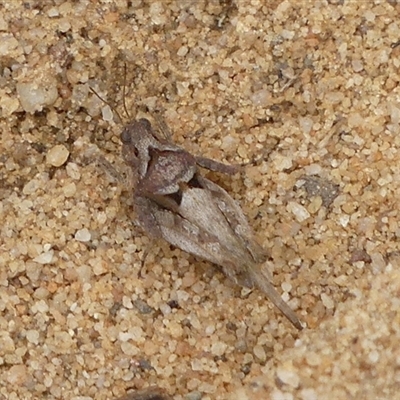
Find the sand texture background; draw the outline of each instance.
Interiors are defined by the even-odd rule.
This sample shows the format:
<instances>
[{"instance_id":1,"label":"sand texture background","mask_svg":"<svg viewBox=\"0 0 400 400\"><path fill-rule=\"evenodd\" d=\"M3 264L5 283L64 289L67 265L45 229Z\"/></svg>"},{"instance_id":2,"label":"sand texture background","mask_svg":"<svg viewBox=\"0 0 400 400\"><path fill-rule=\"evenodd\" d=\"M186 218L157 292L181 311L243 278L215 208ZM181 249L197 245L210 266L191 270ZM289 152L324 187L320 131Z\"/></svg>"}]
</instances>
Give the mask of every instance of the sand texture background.
<instances>
[{"instance_id":1,"label":"sand texture background","mask_svg":"<svg viewBox=\"0 0 400 400\"><path fill-rule=\"evenodd\" d=\"M0 399L63 399L67 400L116 399L130 391L157 384L177 400L251 400L400 399L400 205L400 3L393 1L200 1L40 1L15 1L0 5ZM298 333L259 291L246 291L232 284L218 268L159 242L148 255L143 278L138 276L142 257L151 240L135 225L127 166L121 157L120 133L123 125L107 106L89 91L90 85L123 115L124 64L127 68L126 102L132 119L146 114L162 116L172 133L172 140L190 152L231 164L245 164L241 173L231 177L208 174L241 204L260 242L270 252L275 286L308 327Z\"/></svg>"}]
</instances>

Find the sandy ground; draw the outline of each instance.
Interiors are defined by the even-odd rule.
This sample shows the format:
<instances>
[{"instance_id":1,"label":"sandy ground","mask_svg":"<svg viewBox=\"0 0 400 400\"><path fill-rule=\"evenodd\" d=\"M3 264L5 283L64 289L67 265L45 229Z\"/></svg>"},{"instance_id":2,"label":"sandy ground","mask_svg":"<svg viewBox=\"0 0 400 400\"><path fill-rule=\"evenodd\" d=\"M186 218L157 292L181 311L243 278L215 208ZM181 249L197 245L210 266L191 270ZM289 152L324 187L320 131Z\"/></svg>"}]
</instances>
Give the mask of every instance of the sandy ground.
<instances>
[{"instance_id":1,"label":"sandy ground","mask_svg":"<svg viewBox=\"0 0 400 400\"><path fill-rule=\"evenodd\" d=\"M400 4L396 1L268 1L188 1L54 1L16 0L0 7L0 224L0 399L64 399L69 400L114 399L132 390L158 385L177 400L226 399L239 400L400 399L400 224ZM160 242L148 255L143 278L137 276L150 239L135 225L126 166L121 158L119 137L123 124L143 113L161 115L172 131L172 140L192 153L234 164L246 164L241 173L230 179L218 174L209 175L239 201L261 243L270 253L276 287L308 327L298 333L259 291L248 292L232 284L216 267ZM123 123L88 89L92 87L122 114ZM122 97L125 74L128 116L124 114Z\"/></svg>"}]
</instances>

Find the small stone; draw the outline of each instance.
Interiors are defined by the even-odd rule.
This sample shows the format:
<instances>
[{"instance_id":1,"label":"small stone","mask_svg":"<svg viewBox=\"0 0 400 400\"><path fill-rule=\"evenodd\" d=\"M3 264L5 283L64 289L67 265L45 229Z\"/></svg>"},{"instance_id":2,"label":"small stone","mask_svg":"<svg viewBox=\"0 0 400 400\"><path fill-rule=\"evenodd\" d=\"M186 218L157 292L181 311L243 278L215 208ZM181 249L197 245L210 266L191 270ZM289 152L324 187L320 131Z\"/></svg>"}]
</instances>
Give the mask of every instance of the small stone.
<instances>
[{"instance_id":1,"label":"small stone","mask_svg":"<svg viewBox=\"0 0 400 400\"><path fill-rule=\"evenodd\" d=\"M221 146L221 149L225 151L229 151L236 148L238 144L238 140L234 137L232 135L228 135L222 138Z\"/></svg>"},{"instance_id":2,"label":"small stone","mask_svg":"<svg viewBox=\"0 0 400 400\"><path fill-rule=\"evenodd\" d=\"M60 31L60 32L64 33L71 29L71 25L67 18L63 18L65 19L60 19L58 23L58 27Z\"/></svg>"},{"instance_id":3,"label":"small stone","mask_svg":"<svg viewBox=\"0 0 400 400\"><path fill-rule=\"evenodd\" d=\"M73 182L63 187L63 192L65 197L73 197L76 193L76 186Z\"/></svg>"},{"instance_id":4,"label":"small stone","mask_svg":"<svg viewBox=\"0 0 400 400\"><path fill-rule=\"evenodd\" d=\"M81 176L80 169L79 171L79 167L76 163L70 162L66 165L66 171L68 176L73 179L76 180L80 180Z\"/></svg>"},{"instance_id":5,"label":"small stone","mask_svg":"<svg viewBox=\"0 0 400 400\"><path fill-rule=\"evenodd\" d=\"M106 223L107 219L107 214L104 212L98 212L97 216L96 214L96 219L99 224L104 225Z\"/></svg>"},{"instance_id":6,"label":"small stone","mask_svg":"<svg viewBox=\"0 0 400 400\"><path fill-rule=\"evenodd\" d=\"M197 281L192 287L192 290L197 294L202 294L204 291L205 287L205 283L201 281Z\"/></svg>"},{"instance_id":7,"label":"small stone","mask_svg":"<svg viewBox=\"0 0 400 400\"><path fill-rule=\"evenodd\" d=\"M299 385L300 381L299 377L295 371L286 367L281 366L277 368L277 376L280 381L296 389Z\"/></svg>"},{"instance_id":8,"label":"small stone","mask_svg":"<svg viewBox=\"0 0 400 400\"><path fill-rule=\"evenodd\" d=\"M70 398L72 399L70 400L93 400L93 397L89 396L75 396Z\"/></svg>"},{"instance_id":9,"label":"small stone","mask_svg":"<svg viewBox=\"0 0 400 400\"><path fill-rule=\"evenodd\" d=\"M185 395L185 400L201 400L203 396L202 397L202 393L198 391L193 391Z\"/></svg>"},{"instance_id":10,"label":"small stone","mask_svg":"<svg viewBox=\"0 0 400 400\"><path fill-rule=\"evenodd\" d=\"M189 293L183 290L177 290L177 292L176 293L178 302L186 302L190 297Z\"/></svg>"},{"instance_id":11,"label":"small stone","mask_svg":"<svg viewBox=\"0 0 400 400\"><path fill-rule=\"evenodd\" d=\"M180 47L177 53L177 55L181 57L185 56L188 52L189 50L187 46L183 46L181 47Z\"/></svg>"},{"instance_id":12,"label":"small stone","mask_svg":"<svg viewBox=\"0 0 400 400\"><path fill-rule=\"evenodd\" d=\"M101 109L102 113L102 117L104 121L112 121L113 119L113 113L111 107L108 105L106 105Z\"/></svg>"},{"instance_id":13,"label":"small stone","mask_svg":"<svg viewBox=\"0 0 400 400\"><path fill-rule=\"evenodd\" d=\"M118 339L122 342L126 342L130 340L131 338L132 340L133 335L129 332L119 332L118 337Z\"/></svg>"},{"instance_id":14,"label":"small stone","mask_svg":"<svg viewBox=\"0 0 400 400\"><path fill-rule=\"evenodd\" d=\"M91 268L87 265L83 265L79 267L76 270L78 276L82 282L90 282L92 274L92 272Z\"/></svg>"},{"instance_id":15,"label":"small stone","mask_svg":"<svg viewBox=\"0 0 400 400\"><path fill-rule=\"evenodd\" d=\"M2 352L3 354L15 352L15 344L13 340L9 335L9 333L4 333L1 338L1 346Z\"/></svg>"},{"instance_id":16,"label":"small stone","mask_svg":"<svg viewBox=\"0 0 400 400\"><path fill-rule=\"evenodd\" d=\"M171 307L168 304L164 303L160 305L159 309L163 315L167 315L171 313L172 311Z\"/></svg>"},{"instance_id":17,"label":"small stone","mask_svg":"<svg viewBox=\"0 0 400 400\"><path fill-rule=\"evenodd\" d=\"M151 4L149 8L149 13L152 23L156 25L162 25L166 23L167 19L167 13L162 2L160 2L154 1L149 4Z\"/></svg>"},{"instance_id":18,"label":"small stone","mask_svg":"<svg viewBox=\"0 0 400 400\"><path fill-rule=\"evenodd\" d=\"M49 307L45 300L39 300L39 301L35 303L36 304L32 307L32 311L35 312L37 312L43 314L48 312L49 311Z\"/></svg>"},{"instance_id":19,"label":"small stone","mask_svg":"<svg viewBox=\"0 0 400 400\"><path fill-rule=\"evenodd\" d=\"M287 206L288 211L293 213L296 218L298 222L302 222L309 218L310 214L307 209L303 206L295 202L289 202Z\"/></svg>"},{"instance_id":20,"label":"small stone","mask_svg":"<svg viewBox=\"0 0 400 400\"><path fill-rule=\"evenodd\" d=\"M17 48L19 44L17 39L11 34L5 33L0 36L0 56L8 56L11 52Z\"/></svg>"},{"instance_id":21,"label":"small stone","mask_svg":"<svg viewBox=\"0 0 400 400\"><path fill-rule=\"evenodd\" d=\"M133 304L138 310L141 314L148 314L154 311L147 303L140 299L135 299L137 300L133 301Z\"/></svg>"},{"instance_id":22,"label":"small stone","mask_svg":"<svg viewBox=\"0 0 400 400\"><path fill-rule=\"evenodd\" d=\"M40 300L41 299L46 299L49 295L50 294L49 290L43 287L39 287L39 288L35 290L34 295L35 298ZM35 279L37 280L40 278L38 277ZM36 265L38 264L34 263L32 263Z\"/></svg>"},{"instance_id":23,"label":"small stone","mask_svg":"<svg viewBox=\"0 0 400 400\"><path fill-rule=\"evenodd\" d=\"M37 191L41 186L41 182L37 179L33 179L29 181L28 181L24 187L23 188L23 193L26 195L31 195Z\"/></svg>"},{"instance_id":24,"label":"small stone","mask_svg":"<svg viewBox=\"0 0 400 400\"><path fill-rule=\"evenodd\" d=\"M0 31L8 31L9 28L8 21L5 20L3 15L0 15Z\"/></svg>"},{"instance_id":25,"label":"small stone","mask_svg":"<svg viewBox=\"0 0 400 400\"><path fill-rule=\"evenodd\" d=\"M348 277L345 275L341 275L337 277L332 280L339 286L343 287L347 286L348 282Z\"/></svg>"},{"instance_id":26,"label":"small stone","mask_svg":"<svg viewBox=\"0 0 400 400\"><path fill-rule=\"evenodd\" d=\"M215 325L208 325L205 329L205 334L208 336L210 336L214 334L215 330L216 330Z\"/></svg>"},{"instance_id":27,"label":"small stone","mask_svg":"<svg viewBox=\"0 0 400 400\"><path fill-rule=\"evenodd\" d=\"M352 67L355 72L361 72L364 68L363 62L360 60L353 60L352 63Z\"/></svg>"},{"instance_id":28,"label":"small stone","mask_svg":"<svg viewBox=\"0 0 400 400\"><path fill-rule=\"evenodd\" d=\"M333 309L334 307L334 303L331 297L326 294L327 293L322 293L321 295L321 299L324 306L328 309Z\"/></svg>"},{"instance_id":29,"label":"small stone","mask_svg":"<svg viewBox=\"0 0 400 400\"><path fill-rule=\"evenodd\" d=\"M158 69L160 73L161 74L162 74L166 73L169 69L170 67L168 62L164 61L160 61L159 66L158 64Z\"/></svg>"},{"instance_id":30,"label":"small stone","mask_svg":"<svg viewBox=\"0 0 400 400\"><path fill-rule=\"evenodd\" d=\"M303 400L317 400L318 398L317 394L314 389L308 388L306 389L301 390L300 394L300 398Z\"/></svg>"},{"instance_id":31,"label":"small stone","mask_svg":"<svg viewBox=\"0 0 400 400\"><path fill-rule=\"evenodd\" d=\"M338 91L330 91L325 94L325 101L329 102L333 104L338 104L342 102L343 102L344 96L344 95L342 92Z\"/></svg>"},{"instance_id":32,"label":"small stone","mask_svg":"<svg viewBox=\"0 0 400 400\"><path fill-rule=\"evenodd\" d=\"M348 126L352 128L352 127L356 127L361 126L365 123L365 119L360 114L360 113L355 112L348 115Z\"/></svg>"},{"instance_id":33,"label":"small stone","mask_svg":"<svg viewBox=\"0 0 400 400\"><path fill-rule=\"evenodd\" d=\"M186 95L189 90L189 82L181 81L182 82L177 82L176 86L177 92L179 96L183 96Z\"/></svg>"},{"instance_id":34,"label":"small stone","mask_svg":"<svg viewBox=\"0 0 400 400\"><path fill-rule=\"evenodd\" d=\"M309 165L304 167L304 171L305 171L307 175L316 175L321 174L322 170L322 169L321 165L314 163L313 163Z\"/></svg>"},{"instance_id":35,"label":"small stone","mask_svg":"<svg viewBox=\"0 0 400 400\"><path fill-rule=\"evenodd\" d=\"M178 323L175 321L171 321L173 320L169 321L168 326L170 335L174 338L179 338L182 336L183 332L182 326Z\"/></svg>"},{"instance_id":36,"label":"small stone","mask_svg":"<svg viewBox=\"0 0 400 400\"><path fill-rule=\"evenodd\" d=\"M293 161L291 157L287 157L277 154L274 160L273 161L275 168L280 171L288 170L288 169L292 168L293 164Z\"/></svg>"},{"instance_id":37,"label":"small stone","mask_svg":"<svg viewBox=\"0 0 400 400\"><path fill-rule=\"evenodd\" d=\"M207 382L202 382L199 386L199 390L205 393L215 393L216 390L216 386Z\"/></svg>"},{"instance_id":38,"label":"small stone","mask_svg":"<svg viewBox=\"0 0 400 400\"><path fill-rule=\"evenodd\" d=\"M290 393L284 392L280 390L276 389L272 392L271 396L271 400L293 400L293 395Z\"/></svg>"},{"instance_id":39,"label":"small stone","mask_svg":"<svg viewBox=\"0 0 400 400\"><path fill-rule=\"evenodd\" d=\"M219 341L217 341L211 345L211 353L216 356L221 356L226 352L227 348L228 347L226 343Z\"/></svg>"},{"instance_id":40,"label":"small stone","mask_svg":"<svg viewBox=\"0 0 400 400\"><path fill-rule=\"evenodd\" d=\"M373 350L368 354L368 358L370 362L374 364L378 361L380 357L378 351L374 350Z\"/></svg>"},{"instance_id":41,"label":"small stone","mask_svg":"<svg viewBox=\"0 0 400 400\"><path fill-rule=\"evenodd\" d=\"M33 261L43 265L52 263L54 254L54 250L50 250L40 254L40 255L34 258Z\"/></svg>"},{"instance_id":42,"label":"small stone","mask_svg":"<svg viewBox=\"0 0 400 400\"><path fill-rule=\"evenodd\" d=\"M28 341L29 342L37 345L39 342L39 332L36 330L28 330L26 333L26 337Z\"/></svg>"},{"instance_id":43,"label":"small stone","mask_svg":"<svg viewBox=\"0 0 400 400\"><path fill-rule=\"evenodd\" d=\"M143 350L145 355L147 356L151 356L157 353L158 349L154 342L148 341L147 341L144 343L144 347Z\"/></svg>"},{"instance_id":44,"label":"small stone","mask_svg":"<svg viewBox=\"0 0 400 400\"><path fill-rule=\"evenodd\" d=\"M311 201L308 207L308 211L312 214L313 214L317 213L320 209L323 203L322 197L320 196L315 196Z\"/></svg>"},{"instance_id":45,"label":"small stone","mask_svg":"<svg viewBox=\"0 0 400 400\"><path fill-rule=\"evenodd\" d=\"M81 242L89 242L91 239L91 234L87 228L85 228L78 230L75 234L75 239Z\"/></svg>"},{"instance_id":46,"label":"small stone","mask_svg":"<svg viewBox=\"0 0 400 400\"><path fill-rule=\"evenodd\" d=\"M320 364L321 363L321 359L320 355L315 352L314 352L311 351L306 354L305 359L308 365L312 366L316 366Z\"/></svg>"},{"instance_id":47,"label":"small stone","mask_svg":"<svg viewBox=\"0 0 400 400\"><path fill-rule=\"evenodd\" d=\"M347 226L350 221L350 216L346 214L344 214L339 216L338 221L343 228L347 227Z\"/></svg>"},{"instance_id":48,"label":"small stone","mask_svg":"<svg viewBox=\"0 0 400 400\"><path fill-rule=\"evenodd\" d=\"M292 288L292 285L288 282L283 282L281 285L282 290L287 293L289 293Z\"/></svg>"},{"instance_id":49,"label":"small stone","mask_svg":"<svg viewBox=\"0 0 400 400\"><path fill-rule=\"evenodd\" d=\"M2 116L4 117L12 115L18 108L19 106L19 102L17 98L6 95L7 94L2 94L2 98L0 100L0 106L2 110L3 114Z\"/></svg>"},{"instance_id":50,"label":"small stone","mask_svg":"<svg viewBox=\"0 0 400 400\"><path fill-rule=\"evenodd\" d=\"M310 117L300 117L299 119L299 123L300 127L305 134L309 134L313 128L314 122Z\"/></svg>"},{"instance_id":51,"label":"small stone","mask_svg":"<svg viewBox=\"0 0 400 400\"><path fill-rule=\"evenodd\" d=\"M99 259L95 259L93 265L91 262L92 268L94 275L99 276L105 274L108 270L108 264L103 260Z\"/></svg>"},{"instance_id":52,"label":"small stone","mask_svg":"<svg viewBox=\"0 0 400 400\"><path fill-rule=\"evenodd\" d=\"M7 380L10 384L19 386L26 382L29 376L27 367L23 365L13 365L8 371L7 376Z\"/></svg>"},{"instance_id":53,"label":"small stone","mask_svg":"<svg viewBox=\"0 0 400 400\"><path fill-rule=\"evenodd\" d=\"M55 7L51 7L47 12L47 14L50 18L59 16L59 10Z\"/></svg>"},{"instance_id":54,"label":"small stone","mask_svg":"<svg viewBox=\"0 0 400 400\"><path fill-rule=\"evenodd\" d=\"M372 253L370 254L371 260L371 265L374 272L376 273L384 271L385 266L386 268L386 263L384 258L382 254L378 253Z\"/></svg>"},{"instance_id":55,"label":"small stone","mask_svg":"<svg viewBox=\"0 0 400 400\"><path fill-rule=\"evenodd\" d=\"M52 105L56 101L58 97L57 83L54 79L47 82L42 82L38 83L34 82L17 83L16 87L20 102L23 109L27 112L33 113L36 111L42 111L43 107Z\"/></svg>"},{"instance_id":56,"label":"small stone","mask_svg":"<svg viewBox=\"0 0 400 400\"><path fill-rule=\"evenodd\" d=\"M260 89L262 90L257 91L250 96L250 100L252 101L255 106L266 107L271 104L272 100L272 96L270 92L269 91L265 89Z\"/></svg>"},{"instance_id":57,"label":"small stone","mask_svg":"<svg viewBox=\"0 0 400 400\"><path fill-rule=\"evenodd\" d=\"M67 148L63 145L60 144L55 146L51 149L50 149L46 155L46 162L51 165L55 167L59 167L64 164L67 160L69 156L69 152Z\"/></svg>"},{"instance_id":58,"label":"small stone","mask_svg":"<svg viewBox=\"0 0 400 400\"><path fill-rule=\"evenodd\" d=\"M264 362L266 359L266 353L263 347L264 346L259 345L255 345L253 351L255 356L262 362Z\"/></svg>"},{"instance_id":59,"label":"small stone","mask_svg":"<svg viewBox=\"0 0 400 400\"><path fill-rule=\"evenodd\" d=\"M339 186L325 179L315 175L321 167L316 165L313 168L307 169L307 173L311 175L307 176L303 176L301 180L304 182L304 187L306 191L309 198L317 196L320 196L322 200L322 206L329 207L332 203L339 195Z\"/></svg>"}]
</instances>

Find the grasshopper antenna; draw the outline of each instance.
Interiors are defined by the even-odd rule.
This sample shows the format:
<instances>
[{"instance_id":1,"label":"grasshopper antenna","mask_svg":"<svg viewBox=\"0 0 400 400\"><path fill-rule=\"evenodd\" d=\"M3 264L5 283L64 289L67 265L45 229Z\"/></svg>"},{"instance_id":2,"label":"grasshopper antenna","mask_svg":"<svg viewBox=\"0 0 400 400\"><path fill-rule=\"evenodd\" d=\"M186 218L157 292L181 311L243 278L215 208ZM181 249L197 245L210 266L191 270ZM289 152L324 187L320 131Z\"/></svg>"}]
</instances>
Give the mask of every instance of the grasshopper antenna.
<instances>
[{"instance_id":1,"label":"grasshopper antenna","mask_svg":"<svg viewBox=\"0 0 400 400\"><path fill-rule=\"evenodd\" d=\"M128 120L131 120L131 117L127 107L126 100L126 86L127 66L125 61L124 66L124 71L123 92L123 108ZM124 124L123 119L117 109L102 97L91 87L89 87L90 91L104 103L110 107L112 111L116 114L120 121Z\"/></svg>"},{"instance_id":2,"label":"grasshopper antenna","mask_svg":"<svg viewBox=\"0 0 400 400\"><path fill-rule=\"evenodd\" d=\"M116 114L119 120L123 123L123 120L121 116L115 107L112 105L102 97L91 87L89 87L90 91L104 103L110 107L112 111Z\"/></svg>"},{"instance_id":3,"label":"grasshopper antenna","mask_svg":"<svg viewBox=\"0 0 400 400\"><path fill-rule=\"evenodd\" d=\"M131 120L131 117L128 111L128 109L126 103L126 83L127 69L127 65L125 61L124 66L124 74L123 91L123 104L124 110L128 118L128 120Z\"/></svg>"}]
</instances>

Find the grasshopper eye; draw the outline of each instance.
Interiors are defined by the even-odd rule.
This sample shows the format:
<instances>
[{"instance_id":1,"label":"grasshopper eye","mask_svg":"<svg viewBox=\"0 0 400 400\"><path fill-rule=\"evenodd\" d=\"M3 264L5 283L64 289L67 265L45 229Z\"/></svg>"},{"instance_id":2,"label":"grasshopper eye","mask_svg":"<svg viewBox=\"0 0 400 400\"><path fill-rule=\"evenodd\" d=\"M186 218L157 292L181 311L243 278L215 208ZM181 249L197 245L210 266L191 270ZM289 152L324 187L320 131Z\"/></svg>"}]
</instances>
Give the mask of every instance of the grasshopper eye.
<instances>
[{"instance_id":1,"label":"grasshopper eye","mask_svg":"<svg viewBox=\"0 0 400 400\"><path fill-rule=\"evenodd\" d=\"M130 144L131 142L131 135L129 131L130 130L124 129L121 134L120 138L123 144Z\"/></svg>"},{"instance_id":2,"label":"grasshopper eye","mask_svg":"<svg viewBox=\"0 0 400 400\"><path fill-rule=\"evenodd\" d=\"M134 140L132 140L132 135L130 129L124 129L121 134L120 138L123 144L123 148L125 148L124 152L128 152L132 154L133 153L135 157L138 157L139 153L139 151L135 146Z\"/></svg>"},{"instance_id":3,"label":"grasshopper eye","mask_svg":"<svg viewBox=\"0 0 400 400\"><path fill-rule=\"evenodd\" d=\"M138 124L139 122L142 126L144 130L145 129L147 131L151 130L151 125L150 121L144 118L140 118L142 119L139 119Z\"/></svg>"}]
</instances>

